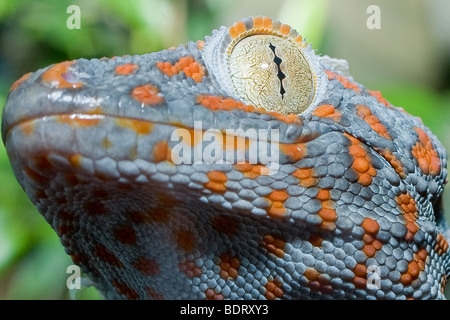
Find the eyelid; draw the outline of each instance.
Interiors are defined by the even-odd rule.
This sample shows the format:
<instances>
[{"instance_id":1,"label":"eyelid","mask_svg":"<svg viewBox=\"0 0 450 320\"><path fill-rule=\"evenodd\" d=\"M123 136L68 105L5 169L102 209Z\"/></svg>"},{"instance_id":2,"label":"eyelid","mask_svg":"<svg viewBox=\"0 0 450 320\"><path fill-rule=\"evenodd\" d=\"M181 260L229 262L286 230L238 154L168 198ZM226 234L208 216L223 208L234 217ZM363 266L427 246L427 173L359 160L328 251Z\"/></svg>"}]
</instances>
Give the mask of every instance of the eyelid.
<instances>
[{"instance_id":1,"label":"eyelid","mask_svg":"<svg viewBox=\"0 0 450 320\"><path fill-rule=\"evenodd\" d=\"M298 115L307 112L312 109L321 101L326 91L328 79L320 63L321 59L294 29L273 19L266 17L250 17L236 23L229 28L223 27L214 31L211 37L206 37L206 41L202 49L202 56L207 68L218 88L223 91L225 95L256 107L261 107L281 113L285 115L292 114ZM304 86L303 93L296 93L305 97L301 99L301 104L298 108L291 107L297 103L296 99L291 100L291 106L280 105L275 102L261 103L247 98L251 95L258 95L258 92L243 93L241 88L237 87L235 77L240 72L239 68L229 67L233 63L232 58L233 52L241 45L253 37L271 37L279 41L276 47L277 54L282 60L278 68L287 78L281 79L285 92L295 93L295 86L288 84L291 78L294 83L295 75L286 69L296 70L288 65L297 63L289 58L283 58L280 49L288 48L296 48L298 51L297 55L306 62L298 71L306 71L313 83L312 87L308 85ZM260 70L269 70L274 62L260 62L256 64ZM275 81L280 81L280 74L274 73ZM277 91L282 92L280 87ZM261 65L268 68L261 68Z\"/></svg>"}]
</instances>

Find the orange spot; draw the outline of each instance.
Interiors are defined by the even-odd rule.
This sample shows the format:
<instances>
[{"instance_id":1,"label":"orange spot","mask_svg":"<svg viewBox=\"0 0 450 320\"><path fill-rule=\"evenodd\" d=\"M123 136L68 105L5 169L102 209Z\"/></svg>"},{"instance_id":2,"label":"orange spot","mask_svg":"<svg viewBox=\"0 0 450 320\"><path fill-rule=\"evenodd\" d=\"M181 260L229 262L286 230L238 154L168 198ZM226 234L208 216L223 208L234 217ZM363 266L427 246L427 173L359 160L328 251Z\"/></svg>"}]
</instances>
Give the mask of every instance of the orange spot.
<instances>
[{"instance_id":1,"label":"orange spot","mask_svg":"<svg viewBox=\"0 0 450 320\"><path fill-rule=\"evenodd\" d=\"M373 245L366 245L364 246L362 251L365 253L367 257L373 257L375 255L376 251L377 251Z\"/></svg>"},{"instance_id":2,"label":"orange spot","mask_svg":"<svg viewBox=\"0 0 450 320\"><path fill-rule=\"evenodd\" d=\"M382 243L382 242L376 239L377 240L374 240L372 244L375 249L376 250L380 250L383 244Z\"/></svg>"},{"instance_id":3,"label":"orange spot","mask_svg":"<svg viewBox=\"0 0 450 320\"><path fill-rule=\"evenodd\" d=\"M316 197L318 199L322 201L327 200L331 199L330 198L330 195L329 190L325 189L321 189L318 193Z\"/></svg>"},{"instance_id":4,"label":"orange spot","mask_svg":"<svg viewBox=\"0 0 450 320\"><path fill-rule=\"evenodd\" d=\"M246 31L246 28L244 23L240 21L238 22L237 22L232 26L229 29L229 33L232 39L234 39L241 34Z\"/></svg>"},{"instance_id":5,"label":"orange spot","mask_svg":"<svg viewBox=\"0 0 450 320\"><path fill-rule=\"evenodd\" d=\"M20 128L24 134L24 135L29 136L34 133L35 123L34 121L25 121L27 122L23 122L20 126Z\"/></svg>"},{"instance_id":6,"label":"orange spot","mask_svg":"<svg viewBox=\"0 0 450 320\"><path fill-rule=\"evenodd\" d=\"M32 73L33 72L30 72L23 75L23 76L14 82L9 91L11 92L15 90L25 81L29 78Z\"/></svg>"},{"instance_id":7,"label":"orange spot","mask_svg":"<svg viewBox=\"0 0 450 320\"><path fill-rule=\"evenodd\" d=\"M283 205L284 202L289 196L286 191L281 191L283 190L278 191L278 190L270 193L266 198L269 202L270 206L267 210L268 215L275 218L281 218L285 215L286 211L285 207Z\"/></svg>"},{"instance_id":8,"label":"orange spot","mask_svg":"<svg viewBox=\"0 0 450 320\"><path fill-rule=\"evenodd\" d=\"M263 237L263 239L262 246L269 252L267 253L271 253L280 258L283 258L285 253L284 251L285 241L279 238L276 238L270 235L267 235Z\"/></svg>"},{"instance_id":9,"label":"orange spot","mask_svg":"<svg viewBox=\"0 0 450 320\"><path fill-rule=\"evenodd\" d=\"M208 182L204 184L204 187L208 189L218 193L222 193L226 191L226 188L225 183L226 183L228 179L225 173L218 171L211 171L207 173L209 180Z\"/></svg>"},{"instance_id":10,"label":"orange spot","mask_svg":"<svg viewBox=\"0 0 450 320\"><path fill-rule=\"evenodd\" d=\"M348 89L352 89L358 94L360 93L360 89L356 84L351 82L345 77L334 72L327 70L325 70L329 80L337 79L335 80L337 80L343 84L344 88Z\"/></svg>"},{"instance_id":11,"label":"orange spot","mask_svg":"<svg viewBox=\"0 0 450 320\"><path fill-rule=\"evenodd\" d=\"M390 150L386 149L384 151L383 149L380 153L390 164L394 169L400 177L400 178L404 179L406 176L403 165L400 160L399 160L394 156Z\"/></svg>"},{"instance_id":12,"label":"orange spot","mask_svg":"<svg viewBox=\"0 0 450 320\"><path fill-rule=\"evenodd\" d=\"M449 247L448 241L446 239L443 235L443 234L440 233L437 235L436 242L434 249L437 254L440 255L444 254L448 249Z\"/></svg>"},{"instance_id":13,"label":"orange spot","mask_svg":"<svg viewBox=\"0 0 450 320\"><path fill-rule=\"evenodd\" d=\"M220 257L219 267L221 268L220 274L221 278L226 280L226 279L230 278L232 279L236 279L238 275L238 270L240 266L240 262L236 257L232 257L227 253L223 253Z\"/></svg>"},{"instance_id":14,"label":"orange spot","mask_svg":"<svg viewBox=\"0 0 450 320\"><path fill-rule=\"evenodd\" d=\"M377 99L377 101L381 103L387 107L393 109L392 105L385 99L383 97L380 91L376 91L368 90L367 91L369 94Z\"/></svg>"},{"instance_id":15,"label":"orange spot","mask_svg":"<svg viewBox=\"0 0 450 320\"><path fill-rule=\"evenodd\" d=\"M378 233L380 227L377 221L369 218L365 218L361 226L368 234L375 235Z\"/></svg>"},{"instance_id":16,"label":"orange spot","mask_svg":"<svg viewBox=\"0 0 450 320\"><path fill-rule=\"evenodd\" d=\"M102 115L104 114L103 110L101 106L96 106L98 107L93 107L89 110L85 112L88 115Z\"/></svg>"},{"instance_id":17,"label":"orange spot","mask_svg":"<svg viewBox=\"0 0 450 320\"><path fill-rule=\"evenodd\" d=\"M224 298L222 294L220 293L216 293L213 289L209 288L205 291L206 300L223 300Z\"/></svg>"},{"instance_id":18,"label":"orange spot","mask_svg":"<svg viewBox=\"0 0 450 320\"><path fill-rule=\"evenodd\" d=\"M290 33L291 29L291 27L289 25L283 24L280 27L280 33L285 34L283 35L288 35Z\"/></svg>"},{"instance_id":19,"label":"orange spot","mask_svg":"<svg viewBox=\"0 0 450 320\"><path fill-rule=\"evenodd\" d=\"M262 17L261 16L257 16L252 18L253 22L253 28L261 28L263 25Z\"/></svg>"},{"instance_id":20,"label":"orange spot","mask_svg":"<svg viewBox=\"0 0 450 320\"><path fill-rule=\"evenodd\" d=\"M155 259L150 259L143 257L139 257L133 264L133 266L143 274L149 276L153 276L160 273L160 269L158 264Z\"/></svg>"},{"instance_id":21,"label":"orange spot","mask_svg":"<svg viewBox=\"0 0 450 320\"><path fill-rule=\"evenodd\" d=\"M274 191L269 195L269 199L273 201L277 201L284 202L289 196L286 191L280 190L276 190L278 191Z\"/></svg>"},{"instance_id":22,"label":"orange spot","mask_svg":"<svg viewBox=\"0 0 450 320\"><path fill-rule=\"evenodd\" d=\"M251 179L255 179L257 177L268 173L268 168L263 165L253 165L249 163L245 162L247 163L233 165L235 166L233 167L244 174L244 177Z\"/></svg>"},{"instance_id":23,"label":"orange spot","mask_svg":"<svg viewBox=\"0 0 450 320\"><path fill-rule=\"evenodd\" d=\"M112 147L113 145L113 143L106 137L102 140L101 144L104 149L108 149Z\"/></svg>"},{"instance_id":24,"label":"orange spot","mask_svg":"<svg viewBox=\"0 0 450 320\"><path fill-rule=\"evenodd\" d=\"M353 279L353 283L357 289L365 289L367 284L367 279L366 281L367 275L367 269L365 265L361 264L357 264L354 268L353 271L355 275Z\"/></svg>"},{"instance_id":25,"label":"orange spot","mask_svg":"<svg viewBox=\"0 0 450 320\"><path fill-rule=\"evenodd\" d=\"M322 219L323 221L328 222L335 222L337 219L337 215L335 210L334 209L322 208L318 213L318 214ZM328 224L325 226L329 227L332 225Z\"/></svg>"},{"instance_id":26,"label":"orange spot","mask_svg":"<svg viewBox=\"0 0 450 320\"><path fill-rule=\"evenodd\" d=\"M93 254L98 258L109 264L110 264L116 267L123 267L123 265L121 261L111 252L103 245L102 244L98 244L94 249L94 250Z\"/></svg>"},{"instance_id":27,"label":"orange spot","mask_svg":"<svg viewBox=\"0 0 450 320\"><path fill-rule=\"evenodd\" d=\"M388 132L386 128L375 115L373 115L369 107L368 107L364 105L357 105L356 107L358 116L369 124L371 128L381 136L387 139L392 140L392 139Z\"/></svg>"},{"instance_id":28,"label":"orange spot","mask_svg":"<svg viewBox=\"0 0 450 320\"><path fill-rule=\"evenodd\" d=\"M360 157L356 157L354 160L353 164L353 168L357 170L358 172L363 173L364 173L370 169L370 163L367 159L367 158Z\"/></svg>"},{"instance_id":29,"label":"orange spot","mask_svg":"<svg viewBox=\"0 0 450 320\"><path fill-rule=\"evenodd\" d=\"M159 89L152 85L148 84L145 85L136 87L132 91L131 95L134 99L144 104L156 105L164 101L162 97L158 95L159 91Z\"/></svg>"},{"instance_id":30,"label":"orange spot","mask_svg":"<svg viewBox=\"0 0 450 320\"><path fill-rule=\"evenodd\" d=\"M360 277L366 277L367 273L367 268L362 264L358 264L354 267L353 271L355 274L356 275Z\"/></svg>"},{"instance_id":31,"label":"orange spot","mask_svg":"<svg viewBox=\"0 0 450 320\"><path fill-rule=\"evenodd\" d=\"M194 250L195 246L195 239L191 232L184 230L183 230L178 233L177 238L177 242L178 246L187 252L191 252Z\"/></svg>"},{"instance_id":32,"label":"orange spot","mask_svg":"<svg viewBox=\"0 0 450 320\"><path fill-rule=\"evenodd\" d=\"M414 280L418 279L420 272L425 270L426 260L428 256L428 254L425 248L420 248L416 254L415 252L413 259L409 262L408 267L408 268L401 276L400 280L404 286L409 286Z\"/></svg>"},{"instance_id":33,"label":"orange spot","mask_svg":"<svg viewBox=\"0 0 450 320\"><path fill-rule=\"evenodd\" d=\"M280 151L281 151L291 159L291 161L296 162L302 159L306 156L307 152L306 143L288 144L280 143L279 145Z\"/></svg>"},{"instance_id":34,"label":"orange spot","mask_svg":"<svg viewBox=\"0 0 450 320\"><path fill-rule=\"evenodd\" d=\"M361 225L365 232L363 236L364 246L362 250L367 257L374 257L377 251L381 249L383 244L376 237L380 227L377 221L373 219L369 218L365 218ZM358 280L358 283L362 284L362 280Z\"/></svg>"},{"instance_id":35,"label":"orange spot","mask_svg":"<svg viewBox=\"0 0 450 320\"><path fill-rule=\"evenodd\" d=\"M157 163L164 161L172 161L171 156L171 148L169 148L168 143L167 141L160 141L155 144L155 145L153 149L153 160L156 164Z\"/></svg>"},{"instance_id":36,"label":"orange spot","mask_svg":"<svg viewBox=\"0 0 450 320\"><path fill-rule=\"evenodd\" d=\"M366 288L367 282L365 278L357 277L355 277L353 281L354 284L356 288L362 289Z\"/></svg>"},{"instance_id":37,"label":"orange spot","mask_svg":"<svg viewBox=\"0 0 450 320\"><path fill-rule=\"evenodd\" d=\"M139 68L137 64L129 63L121 65L120 65L115 68L115 70L116 74L123 75L128 75L136 72Z\"/></svg>"},{"instance_id":38,"label":"orange spot","mask_svg":"<svg viewBox=\"0 0 450 320\"><path fill-rule=\"evenodd\" d=\"M282 289L282 283L279 279L275 279L271 281L269 280L265 286L266 290L265 297L269 300L281 299L284 293Z\"/></svg>"},{"instance_id":39,"label":"orange spot","mask_svg":"<svg viewBox=\"0 0 450 320\"><path fill-rule=\"evenodd\" d=\"M333 289L330 283L330 280L328 276L319 273L316 269L312 268L308 268L307 270L306 268L304 275L308 280L308 285L310 289L314 291L318 291L324 294L328 294L332 293Z\"/></svg>"},{"instance_id":40,"label":"orange spot","mask_svg":"<svg viewBox=\"0 0 450 320\"><path fill-rule=\"evenodd\" d=\"M229 134L218 134L216 137L216 141L220 141L221 138L222 140L222 146L223 150L232 150L238 152L244 152L248 150L250 144L250 140L248 137L242 136L237 136Z\"/></svg>"},{"instance_id":41,"label":"orange spot","mask_svg":"<svg viewBox=\"0 0 450 320\"><path fill-rule=\"evenodd\" d=\"M441 286L441 293L444 294L447 282L447 276L446 274L442 274L442 279L440 284Z\"/></svg>"},{"instance_id":42,"label":"orange spot","mask_svg":"<svg viewBox=\"0 0 450 320\"><path fill-rule=\"evenodd\" d=\"M268 29L272 29L273 27L273 22L271 18L267 17L263 16L265 17L262 17L262 24L264 28Z\"/></svg>"},{"instance_id":43,"label":"orange spot","mask_svg":"<svg viewBox=\"0 0 450 320\"><path fill-rule=\"evenodd\" d=\"M317 280L319 273L316 269L312 268L307 268L309 269L305 270L304 276L309 280L312 281Z\"/></svg>"},{"instance_id":44,"label":"orange spot","mask_svg":"<svg viewBox=\"0 0 450 320\"><path fill-rule=\"evenodd\" d=\"M136 242L137 238L134 230L132 226L128 225L124 225L119 227L114 230L113 234L116 240L124 244L133 244Z\"/></svg>"},{"instance_id":45,"label":"orange spot","mask_svg":"<svg viewBox=\"0 0 450 320\"><path fill-rule=\"evenodd\" d=\"M74 89L79 88L83 85L81 82L75 82L71 83L66 81L64 77L69 72L68 69L73 65L75 61L66 61L54 65L42 74L42 81L49 84L51 88L56 88L61 89L70 88Z\"/></svg>"},{"instance_id":46,"label":"orange spot","mask_svg":"<svg viewBox=\"0 0 450 320\"><path fill-rule=\"evenodd\" d=\"M323 238L319 235L321 234L315 233L311 233L309 238L308 240L313 246L320 247L322 244Z\"/></svg>"},{"instance_id":47,"label":"orange spot","mask_svg":"<svg viewBox=\"0 0 450 320\"><path fill-rule=\"evenodd\" d=\"M352 144L349 148L349 153L354 158L353 162L352 167L358 176L358 183L359 183L365 186L369 186L372 182L372 179L377 173L375 169L371 164L371 160L369 156L363 147L362 143L357 139L350 135L346 133L343 134L350 140Z\"/></svg>"},{"instance_id":48,"label":"orange spot","mask_svg":"<svg viewBox=\"0 0 450 320\"><path fill-rule=\"evenodd\" d=\"M181 57L178 62L173 65L169 62L157 62L156 65L163 73L170 77L183 71L187 77L191 77L195 81L198 83L202 81L203 76L205 76L205 67L200 64L194 60L193 56Z\"/></svg>"},{"instance_id":49,"label":"orange spot","mask_svg":"<svg viewBox=\"0 0 450 320\"><path fill-rule=\"evenodd\" d=\"M336 228L334 223L337 219L337 214L335 210L336 206L335 201L330 199L330 193L328 189L320 189L315 199L321 200L321 208L318 212L318 215L322 218L322 222L320 226L323 229L332 231Z\"/></svg>"},{"instance_id":50,"label":"orange spot","mask_svg":"<svg viewBox=\"0 0 450 320\"><path fill-rule=\"evenodd\" d=\"M413 240L414 234L419 230L418 226L416 222L418 215L417 207L415 201L409 193L401 194L395 198L396 201L400 208L400 210L403 214L403 218L405 219L406 226L408 231L405 237L406 240L409 241Z\"/></svg>"},{"instance_id":51,"label":"orange spot","mask_svg":"<svg viewBox=\"0 0 450 320\"><path fill-rule=\"evenodd\" d=\"M424 174L429 175L427 174L436 175L440 173L441 166L438 154L434 148L431 141L426 133L419 127L414 128L418 135L419 140L416 145L412 147L412 151L413 156L418 160L419 166Z\"/></svg>"},{"instance_id":52,"label":"orange spot","mask_svg":"<svg viewBox=\"0 0 450 320\"><path fill-rule=\"evenodd\" d=\"M195 43L197 43L197 46L198 50L202 51L205 44L205 41L201 40L199 40Z\"/></svg>"},{"instance_id":53,"label":"orange spot","mask_svg":"<svg viewBox=\"0 0 450 320\"><path fill-rule=\"evenodd\" d=\"M152 132L154 125L153 123L143 120L132 119L122 118L117 118L115 123L119 126L130 129L134 131L138 134L146 135Z\"/></svg>"},{"instance_id":54,"label":"orange spot","mask_svg":"<svg viewBox=\"0 0 450 320\"><path fill-rule=\"evenodd\" d=\"M315 173L314 168L300 168L302 169L298 169L291 174L300 180L299 184L303 187L306 188L317 186L318 180L315 176Z\"/></svg>"},{"instance_id":55,"label":"orange spot","mask_svg":"<svg viewBox=\"0 0 450 320\"><path fill-rule=\"evenodd\" d=\"M126 299L135 300L139 298L139 294L133 289L128 287L127 285L123 283L118 281L119 280L114 280L113 282L112 280L112 285L116 288L119 294L124 295L128 298Z\"/></svg>"},{"instance_id":56,"label":"orange spot","mask_svg":"<svg viewBox=\"0 0 450 320\"><path fill-rule=\"evenodd\" d=\"M73 168L78 168L82 165L81 164L83 157L81 154L76 154L68 157L68 159Z\"/></svg>"},{"instance_id":57,"label":"orange spot","mask_svg":"<svg viewBox=\"0 0 450 320\"><path fill-rule=\"evenodd\" d=\"M216 111L218 110L229 111L236 109L242 110L249 113L256 112L263 114L267 114L273 116L283 122L288 123L294 123L301 124L301 120L297 116L293 114L285 115L272 111L268 111L263 108L257 108L253 106L244 104L231 98L225 98L216 96L206 95L199 95L196 102L211 110Z\"/></svg>"},{"instance_id":58,"label":"orange spot","mask_svg":"<svg viewBox=\"0 0 450 320\"><path fill-rule=\"evenodd\" d=\"M194 261L187 261L182 263L181 264L180 262L178 266L180 271L184 273L188 278L199 277L202 273L201 269L195 265Z\"/></svg>"},{"instance_id":59,"label":"orange spot","mask_svg":"<svg viewBox=\"0 0 450 320\"><path fill-rule=\"evenodd\" d=\"M320 117L328 117L334 119L335 122L337 122L340 118L343 115L334 109L336 108L332 105L326 104L327 105L322 105L316 108L312 113L314 115Z\"/></svg>"},{"instance_id":60,"label":"orange spot","mask_svg":"<svg viewBox=\"0 0 450 320\"><path fill-rule=\"evenodd\" d=\"M207 174L210 180L218 182L223 182L223 183L227 181L227 179L226 174L220 171L211 171Z\"/></svg>"},{"instance_id":61,"label":"orange spot","mask_svg":"<svg viewBox=\"0 0 450 320\"><path fill-rule=\"evenodd\" d=\"M232 235L236 233L237 229L237 222L233 219L229 217L223 215L219 215L214 217L213 218L211 222L213 227L213 228L219 232L223 233L227 235Z\"/></svg>"}]
</instances>

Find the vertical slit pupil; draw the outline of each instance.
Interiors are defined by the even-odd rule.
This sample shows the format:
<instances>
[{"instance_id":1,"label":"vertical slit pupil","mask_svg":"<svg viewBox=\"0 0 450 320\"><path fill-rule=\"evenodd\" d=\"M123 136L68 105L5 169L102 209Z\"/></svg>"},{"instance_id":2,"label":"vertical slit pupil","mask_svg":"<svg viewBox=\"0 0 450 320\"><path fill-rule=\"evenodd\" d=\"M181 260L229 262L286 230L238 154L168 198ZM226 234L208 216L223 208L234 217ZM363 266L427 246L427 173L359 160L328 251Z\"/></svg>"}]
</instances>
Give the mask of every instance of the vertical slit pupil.
<instances>
[{"instance_id":1,"label":"vertical slit pupil","mask_svg":"<svg viewBox=\"0 0 450 320\"><path fill-rule=\"evenodd\" d=\"M285 74L282 72L280 67L282 60L279 56L278 57L275 50L275 46L271 44L269 44L269 47L272 51L274 55L274 61L277 67L278 72L277 75L280 81L280 93L283 99L285 91L285 90L283 86L283 79L286 78Z\"/></svg>"}]
</instances>

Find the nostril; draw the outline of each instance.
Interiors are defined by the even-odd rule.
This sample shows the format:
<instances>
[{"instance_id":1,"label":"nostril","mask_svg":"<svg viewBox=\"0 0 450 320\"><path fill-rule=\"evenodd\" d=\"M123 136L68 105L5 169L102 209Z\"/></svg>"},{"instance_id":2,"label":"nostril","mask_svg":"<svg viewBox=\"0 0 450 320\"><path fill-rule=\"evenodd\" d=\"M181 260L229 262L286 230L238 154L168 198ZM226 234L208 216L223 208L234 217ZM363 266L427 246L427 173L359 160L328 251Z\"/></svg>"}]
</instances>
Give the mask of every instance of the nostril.
<instances>
[{"instance_id":1,"label":"nostril","mask_svg":"<svg viewBox=\"0 0 450 320\"><path fill-rule=\"evenodd\" d=\"M61 89L70 88L74 89L79 88L84 84L78 80L74 74L70 71L70 67L73 65L74 61L66 61L54 65L47 70L42 74L42 79L43 83L49 85L53 90L54 88Z\"/></svg>"}]
</instances>

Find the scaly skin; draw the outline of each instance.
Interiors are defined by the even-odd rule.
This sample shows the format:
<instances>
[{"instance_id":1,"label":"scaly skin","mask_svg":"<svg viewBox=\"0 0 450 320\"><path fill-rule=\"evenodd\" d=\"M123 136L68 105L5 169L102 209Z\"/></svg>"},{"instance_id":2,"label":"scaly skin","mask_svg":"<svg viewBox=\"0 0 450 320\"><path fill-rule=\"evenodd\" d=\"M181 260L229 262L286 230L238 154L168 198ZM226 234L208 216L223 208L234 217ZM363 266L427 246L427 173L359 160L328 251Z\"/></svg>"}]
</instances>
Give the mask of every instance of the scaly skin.
<instances>
[{"instance_id":1,"label":"scaly skin","mask_svg":"<svg viewBox=\"0 0 450 320\"><path fill-rule=\"evenodd\" d=\"M108 299L443 299L443 291L450 272L449 230L444 219L440 200L447 174L445 149L419 119L385 101L379 92L370 91L336 69L342 62L314 54L292 29L268 18L254 17L215 32L206 42L191 43L177 48L144 55L65 62L26 75L14 84L7 100L2 119L2 136L17 179L31 200L58 235L66 251ZM296 114L249 106L232 89L222 45L249 32L271 34L298 45L308 62L315 85L310 104ZM259 153L257 163L242 163L219 152L227 147L244 152L248 161L254 139L265 140L259 136L246 139L225 131L226 129L279 129L279 144L274 136L265 137L279 158L279 168L270 175ZM211 132L219 146L216 150L225 163L180 163L174 154L194 160L194 148L207 149L212 140L200 139L205 132ZM291 77L279 45L270 47L276 59L267 63L280 71L273 77ZM201 121L202 130L194 130L194 121ZM183 141L173 136L174 132L184 135Z\"/></svg>"}]
</instances>

